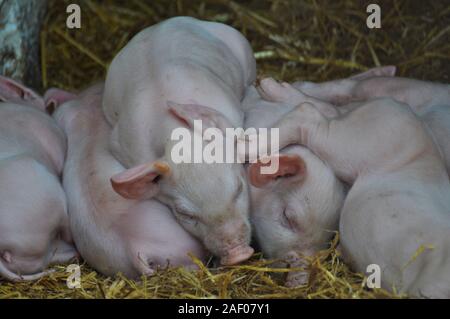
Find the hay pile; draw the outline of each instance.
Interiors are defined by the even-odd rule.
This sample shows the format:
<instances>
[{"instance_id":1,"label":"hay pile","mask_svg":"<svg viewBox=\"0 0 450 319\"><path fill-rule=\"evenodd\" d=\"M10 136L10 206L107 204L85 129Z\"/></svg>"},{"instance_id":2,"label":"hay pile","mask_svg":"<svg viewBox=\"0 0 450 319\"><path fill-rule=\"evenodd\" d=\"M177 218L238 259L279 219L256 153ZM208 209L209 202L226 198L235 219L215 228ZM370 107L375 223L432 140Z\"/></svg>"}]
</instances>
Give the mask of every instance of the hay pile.
<instances>
[{"instance_id":1,"label":"hay pile","mask_svg":"<svg viewBox=\"0 0 450 319\"><path fill-rule=\"evenodd\" d=\"M312 279L309 286L296 288L287 288L283 286L283 275L290 269L276 269L270 267L273 261L264 261L259 254L243 265L211 269L194 259L200 267L199 271L191 272L181 268L171 268L159 271L156 275L148 278L143 277L139 282L130 280L119 274L114 278L102 276L84 264L81 267L81 289L67 289L67 281L69 274L66 270L66 266L56 266L56 272L35 282L27 283L12 283L0 282L0 298L153 298L399 298L403 296L391 294L381 289L370 291L364 288L364 279L362 275L353 273L343 264L334 248L335 240L331 249L320 252L312 261Z\"/></svg>"},{"instance_id":2,"label":"hay pile","mask_svg":"<svg viewBox=\"0 0 450 319\"><path fill-rule=\"evenodd\" d=\"M381 29L368 29L366 25L366 7L372 1L344 0L327 1L313 0L263 0L241 1L213 0L94 0L62 1L50 0L49 11L42 35L42 68L44 87L58 86L70 89L84 87L96 79L103 79L108 63L133 35L145 27L167 18L178 15L187 15L229 24L244 33L251 43L257 59L259 73L288 81L306 79L313 81L323 81L345 76L374 66L392 64L398 66L398 75L433 81L449 82L450 72L450 6L446 0L428 2L401 0L396 1L384 0L375 1L382 7ZM70 3L79 3L82 10L82 30L68 30L66 26L66 6Z\"/></svg>"},{"instance_id":3,"label":"hay pile","mask_svg":"<svg viewBox=\"0 0 450 319\"><path fill-rule=\"evenodd\" d=\"M334 1L304 0L229 1L221 0L192 0L188 1L140 0L50 0L49 9L41 40L43 86L47 88L53 86L69 89L81 89L96 80L103 79L109 62L134 34L145 27L172 16L185 15L227 23L242 31L251 42L257 59L259 73L289 81L305 79L319 81L342 77L379 65L393 64L398 66L398 74L421 79L449 82L450 70L450 6L446 0L429 2L411 1L376 1L382 7L382 28L370 30L366 27L366 7L371 1L338 0ZM54 274L32 283L6 283L0 280L0 298L191 298L393 298L401 296L380 290L363 289L364 276L351 272L341 261L333 243L331 248L318 254L312 262L312 279L309 286L292 289L282 286L283 270L270 269L270 262L257 255L245 265L215 269L208 269L202 265L199 271L191 273L181 269L162 270L155 276L136 283L121 276L107 278L98 274L86 265L82 265L81 289L68 289L65 282L69 274L62 265ZM82 9L82 30L66 30L66 6L71 3L79 3Z\"/></svg>"}]
</instances>

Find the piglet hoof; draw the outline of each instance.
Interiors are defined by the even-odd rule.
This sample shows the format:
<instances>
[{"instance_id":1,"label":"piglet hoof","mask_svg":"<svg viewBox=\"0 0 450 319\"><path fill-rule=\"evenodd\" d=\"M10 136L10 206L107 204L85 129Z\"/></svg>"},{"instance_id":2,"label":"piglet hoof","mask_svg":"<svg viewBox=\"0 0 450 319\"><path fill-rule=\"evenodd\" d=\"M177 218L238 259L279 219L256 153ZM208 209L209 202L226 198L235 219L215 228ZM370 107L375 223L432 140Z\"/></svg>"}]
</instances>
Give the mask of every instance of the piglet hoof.
<instances>
[{"instance_id":1,"label":"piglet hoof","mask_svg":"<svg viewBox=\"0 0 450 319\"><path fill-rule=\"evenodd\" d=\"M286 281L285 286L289 288L296 288L301 286L305 286L308 284L309 280L309 272L305 271L297 271L293 272L289 272Z\"/></svg>"},{"instance_id":2,"label":"piglet hoof","mask_svg":"<svg viewBox=\"0 0 450 319\"><path fill-rule=\"evenodd\" d=\"M153 276L156 272L157 267L153 261L144 256L139 253L137 255L137 259L135 259L135 265L137 268L140 274L147 277Z\"/></svg>"},{"instance_id":3,"label":"piglet hoof","mask_svg":"<svg viewBox=\"0 0 450 319\"><path fill-rule=\"evenodd\" d=\"M300 102L305 99L304 95L299 91L286 82L280 83L271 78L268 78L261 80L258 90L261 96L268 101L285 103L296 104Z\"/></svg>"}]
</instances>

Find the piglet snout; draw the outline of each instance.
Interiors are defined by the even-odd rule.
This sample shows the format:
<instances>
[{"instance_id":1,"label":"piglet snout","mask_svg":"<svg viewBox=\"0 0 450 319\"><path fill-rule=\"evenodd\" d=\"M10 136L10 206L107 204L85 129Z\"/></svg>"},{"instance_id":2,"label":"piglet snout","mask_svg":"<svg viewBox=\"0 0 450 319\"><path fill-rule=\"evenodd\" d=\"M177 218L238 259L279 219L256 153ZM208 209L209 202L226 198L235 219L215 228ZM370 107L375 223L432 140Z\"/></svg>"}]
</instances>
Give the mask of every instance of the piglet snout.
<instances>
[{"instance_id":1,"label":"piglet snout","mask_svg":"<svg viewBox=\"0 0 450 319\"><path fill-rule=\"evenodd\" d=\"M227 251L225 255L221 257L221 264L226 266L227 265L234 265L244 261L248 259L253 255L254 251L250 246L246 245L239 245Z\"/></svg>"},{"instance_id":2,"label":"piglet snout","mask_svg":"<svg viewBox=\"0 0 450 319\"><path fill-rule=\"evenodd\" d=\"M285 286L289 288L295 288L300 286L307 285L309 281L309 275L310 275L308 271L299 271L295 272L289 272L287 276Z\"/></svg>"},{"instance_id":3,"label":"piglet snout","mask_svg":"<svg viewBox=\"0 0 450 319\"><path fill-rule=\"evenodd\" d=\"M218 228L218 231L210 235L209 242L213 243L213 247L208 247L220 257L220 263L223 265L235 265L250 258L255 251L249 246L250 240L250 225L243 219L232 219Z\"/></svg>"}]
</instances>

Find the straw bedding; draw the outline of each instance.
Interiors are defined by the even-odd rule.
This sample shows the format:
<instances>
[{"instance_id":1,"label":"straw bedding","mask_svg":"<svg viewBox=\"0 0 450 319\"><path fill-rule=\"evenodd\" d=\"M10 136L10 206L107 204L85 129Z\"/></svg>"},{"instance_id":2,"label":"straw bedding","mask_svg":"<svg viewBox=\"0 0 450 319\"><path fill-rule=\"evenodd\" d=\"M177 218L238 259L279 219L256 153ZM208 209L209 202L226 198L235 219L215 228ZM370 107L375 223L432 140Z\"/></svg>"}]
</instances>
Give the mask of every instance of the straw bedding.
<instances>
[{"instance_id":1,"label":"straw bedding","mask_svg":"<svg viewBox=\"0 0 450 319\"><path fill-rule=\"evenodd\" d=\"M55 86L72 90L82 89L94 81L103 79L110 61L132 36L145 27L172 16L187 15L230 24L244 33L251 43L257 59L259 76L268 75L288 81L299 80L323 81L347 76L374 66L392 64L398 66L398 75L449 83L450 69L450 4L446 1L376 1L382 8L382 29L368 29L366 25L366 8L370 1L338 0L334 1L302 0L226 1L220 0L165 1L116 0L49 0L49 10L41 37L41 55L43 88ZM258 254L242 265L222 268L209 268L197 261L200 267L198 271L190 272L180 268L161 269L155 276L136 281L129 280L119 274L114 277L104 277L81 262L81 289L69 289L65 283L69 275L65 266L55 266L56 272L35 282L25 283L8 283L0 280L0 298L400 298L404 296L378 289L364 289L365 275L352 272L342 261L335 247L338 240L337 235L329 249L321 252L311 260L311 279L308 286L295 288L283 287L283 278L289 269L271 269L271 261L265 260ZM66 5L76 2L80 4L82 12L82 30L67 30L66 25Z\"/></svg>"}]
</instances>

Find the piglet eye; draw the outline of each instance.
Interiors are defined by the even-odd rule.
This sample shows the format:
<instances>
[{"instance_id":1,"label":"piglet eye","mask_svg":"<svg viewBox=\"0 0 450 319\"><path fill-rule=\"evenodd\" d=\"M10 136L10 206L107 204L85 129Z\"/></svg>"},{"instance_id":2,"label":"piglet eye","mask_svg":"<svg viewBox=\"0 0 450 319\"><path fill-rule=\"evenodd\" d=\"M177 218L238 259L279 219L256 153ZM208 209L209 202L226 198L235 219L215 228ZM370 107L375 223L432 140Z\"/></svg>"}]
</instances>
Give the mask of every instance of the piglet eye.
<instances>
[{"instance_id":1,"label":"piglet eye","mask_svg":"<svg viewBox=\"0 0 450 319\"><path fill-rule=\"evenodd\" d=\"M286 207L283 211L281 217L281 224L286 228L293 230L295 229L295 224L292 220L292 218L289 213L291 213L290 212L289 208Z\"/></svg>"},{"instance_id":2,"label":"piglet eye","mask_svg":"<svg viewBox=\"0 0 450 319\"><path fill-rule=\"evenodd\" d=\"M182 218L188 220L196 221L197 219L197 217L193 214L185 210L178 207L174 207L176 208L174 209L177 215Z\"/></svg>"}]
</instances>

